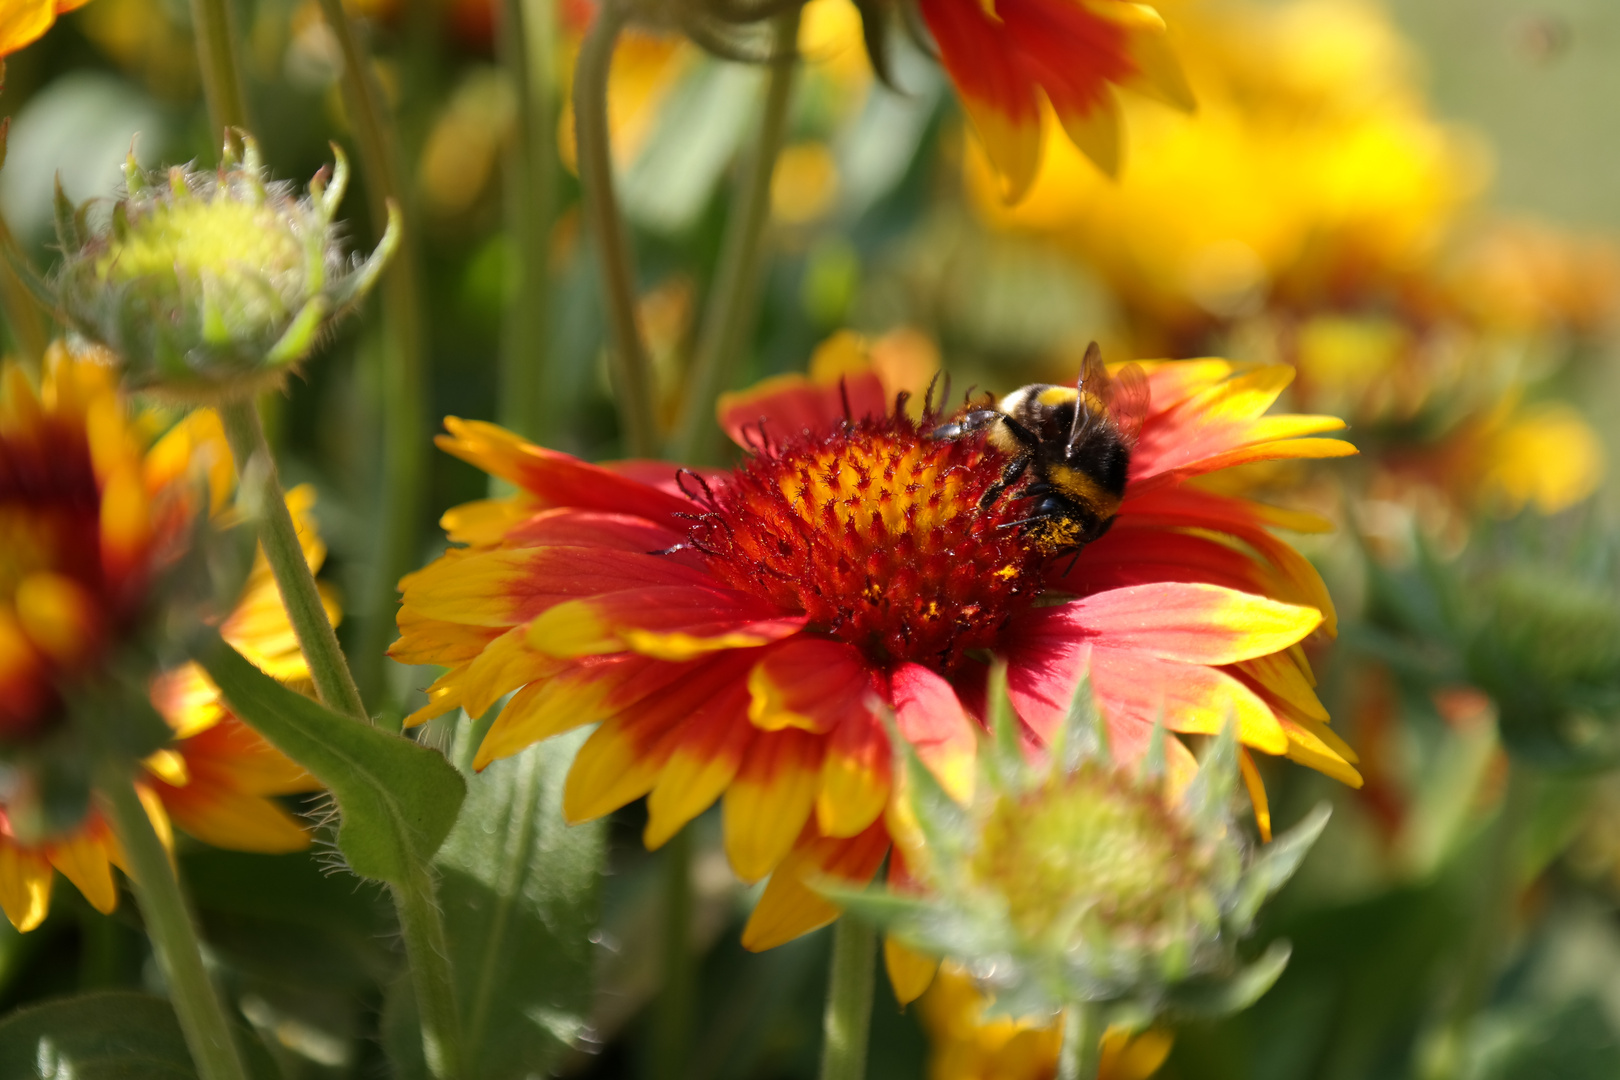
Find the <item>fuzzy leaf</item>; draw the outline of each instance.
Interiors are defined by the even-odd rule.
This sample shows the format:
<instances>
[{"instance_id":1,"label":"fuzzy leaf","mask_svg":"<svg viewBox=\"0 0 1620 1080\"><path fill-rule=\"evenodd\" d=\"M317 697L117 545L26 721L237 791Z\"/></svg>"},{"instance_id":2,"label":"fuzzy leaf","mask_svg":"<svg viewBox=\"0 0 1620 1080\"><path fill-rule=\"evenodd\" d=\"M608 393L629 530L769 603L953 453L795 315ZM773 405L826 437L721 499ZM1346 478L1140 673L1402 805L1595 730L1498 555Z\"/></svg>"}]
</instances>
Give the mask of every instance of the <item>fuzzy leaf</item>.
<instances>
[{"instance_id":1,"label":"fuzzy leaf","mask_svg":"<svg viewBox=\"0 0 1620 1080\"><path fill-rule=\"evenodd\" d=\"M592 1001L594 948L588 939L597 922L606 828L602 820L570 827L561 813L564 778L587 733L583 730L535 745L468 778L466 809L434 861L440 873L440 894L464 1018L469 1075L496 1080L548 1075L586 1027Z\"/></svg>"},{"instance_id":2,"label":"fuzzy leaf","mask_svg":"<svg viewBox=\"0 0 1620 1080\"><path fill-rule=\"evenodd\" d=\"M1220 1018L1247 1009L1269 991L1286 968L1292 949L1287 942L1277 941L1272 944L1260 958L1233 975L1224 978L1204 977L1187 980L1174 986L1165 997L1165 1015L1177 1020Z\"/></svg>"},{"instance_id":3,"label":"fuzzy leaf","mask_svg":"<svg viewBox=\"0 0 1620 1080\"><path fill-rule=\"evenodd\" d=\"M904 779L904 787L924 841L935 857L953 861L961 850L967 829L967 814L944 788L931 770L923 763L914 746L900 732L892 714L884 712L884 721L896 758L897 771Z\"/></svg>"},{"instance_id":4,"label":"fuzzy leaf","mask_svg":"<svg viewBox=\"0 0 1620 1080\"><path fill-rule=\"evenodd\" d=\"M395 883L405 882L411 869L433 858L454 824L467 787L455 769L439 752L337 713L277 682L259 670L210 630L193 646L193 655L217 685L233 712L330 789L342 812L336 840L352 871L362 876Z\"/></svg>"},{"instance_id":5,"label":"fuzzy leaf","mask_svg":"<svg viewBox=\"0 0 1620 1080\"><path fill-rule=\"evenodd\" d=\"M986 695L987 719L992 741L989 752L982 755L981 759L997 781L995 786L1005 791L1020 792L1029 786L1030 772L1023 748L1018 719L1007 690L1007 670L1005 662L999 660L991 667Z\"/></svg>"},{"instance_id":6,"label":"fuzzy leaf","mask_svg":"<svg viewBox=\"0 0 1620 1080\"><path fill-rule=\"evenodd\" d=\"M1097 706L1089 670L1089 656L1083 663L1065 719L1052 749L1054 763L1059 765L1065 773L1073 773L1086 761L1096 761L1102 764L1111 764L1113 760L1105 722Z\"/></svg>"},{"instance_id":7,"label":"fuzzy leaf","mask_svg":"<svg viewBox=\"0 0 1620 1080\"><path fill-rule=\"evenodd\" d=\"M1206 828L1215 826L1224 820L1229 812L1229 805L1239 780L1239 769L1237 757L1237 722L1235 716L1229 715L1220 733L1211 745L1194 779L1189 785L1183 797L1183 807L1193 820Z\"/></svg>"},{"instance_id":8,"label":"fuzzy leaf","mask_svg":"<svg viewBox=\"0 0 1620 1080\"><path fill-rule=\"evenodd\" d=\"M1230 918L1236 926L1246 928L1258 913L1260 906L1290 880L1324 829L1332 813L1331 805L1325 802L1319 804L1297 825L1265 846L1243 877L1238 898Z\"/></svg>"},{"instance_id":9,"label":"fuzzy leaf","mask_svg":"<svg viewBox=\"0 0 1620 1080\"><path fill-rule=\"evenodd\" d=\"M12 1013L0 1026L0 1075L10 1080L196 1080L197 1074L173 1009L166 1001L150 995L127 992L104 992L54 1000ZM280 1073L246 1032L238 1031L239 1046L245 1050L248 1073L255 1080L270 1080Z\"/></svg>"}]
</instances>

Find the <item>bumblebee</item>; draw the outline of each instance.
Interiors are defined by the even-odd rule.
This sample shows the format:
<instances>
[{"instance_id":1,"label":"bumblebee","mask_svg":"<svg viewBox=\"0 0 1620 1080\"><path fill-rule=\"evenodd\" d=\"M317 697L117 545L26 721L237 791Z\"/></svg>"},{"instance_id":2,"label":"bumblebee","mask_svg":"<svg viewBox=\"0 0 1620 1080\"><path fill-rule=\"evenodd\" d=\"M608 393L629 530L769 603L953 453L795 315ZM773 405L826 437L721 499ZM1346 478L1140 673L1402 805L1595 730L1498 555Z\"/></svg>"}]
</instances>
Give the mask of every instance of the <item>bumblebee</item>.
<instances>
[{"instance_id":1,"label":"bumblebee","mask_svg":"<svg viewBox=\"0 0 1620 1080\"><path fill-rule=\"evenodd\" d=\"M1143 369L1132 363L1112 377L1101 360L1099 347L1094 341L1086 352L1075 387L1035 383L1011 392L993 408L972 410L933 431L934 438L953 439L983 431L988 443L1011 458L1000 477L979 500L984 510L1028 473L1032 480L1018 495L1034 501L1029 516L1016 523L1038 550L1047 555L1079 550L1107 533L1124 494L1131 452L1136 444L1149 403L1149 388Z\"/></svg>"}]
</instances>

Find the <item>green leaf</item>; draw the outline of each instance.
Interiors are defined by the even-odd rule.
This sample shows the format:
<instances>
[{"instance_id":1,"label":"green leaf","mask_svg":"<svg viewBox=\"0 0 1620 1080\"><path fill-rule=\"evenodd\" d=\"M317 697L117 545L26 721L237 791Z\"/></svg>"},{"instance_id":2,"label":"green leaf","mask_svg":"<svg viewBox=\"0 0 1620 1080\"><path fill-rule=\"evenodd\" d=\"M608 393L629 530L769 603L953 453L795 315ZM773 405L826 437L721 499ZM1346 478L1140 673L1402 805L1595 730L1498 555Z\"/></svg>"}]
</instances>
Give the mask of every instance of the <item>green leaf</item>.
<instances>
[{"instance_id":1,"label":"green leaf","mask_svg":"<svg viewBox=\"0 0 1620 1080\"><path fill-rule=\"evenodd\" d=\"M440 753L337 713L285 687L249 662L211 631L193 647L193 655L216 683L233 712L331 789L340 811L337 842L351 870L362 876L397 884L406 883L411 868L431 860L450 832L466 792L466 783Z\"/></svg>"},{"instance_id":2,"label":"green leaf","mask_svg":"<svg viewBox=\"0 0 1620 1080\"><path fill-rule=\"evenodd\" d=\"M1264 847L1244 876L1237 903L1231 917L1232 924L1245 928L1253 921L1263 903L1277 892L1291 878L1326 826L1332 811L1330 804L1324 802L1319 804L1297 825Z\"/></svg>"},{"instance_id":3,"label":"green leaf","mask_svg":"<svg viewBox=\"0 0 1620 1080\"><path fill-rule=\"evenodd\" d=\"M196 1080L197 1074L174 1012L168 1002L154 996L120 991L57 999L12 1013L0 1026L0 1076L10 1080ZM273 1064L246 1032L237 1034L247 1053L250 1076L263 1080L279 1076Z\"/></svg>"},{"instance_id":4,"label":"green leaf","mask_svg":"<svg viewBox=\"0 0 1620 1080\"><path fill-rule=\"evenodd\" d=\"M1188 980L1174 986L1166 997L1164 1013L1175 1019L1191 1019L1220 1017L1247 1009L1268 992L1281 976L1288 963L1292 948L1287 942L1277 941L1272 944L1261 957L1235 974L1224 978L1200 978Z\"/></svg>"},{"instance_id":5,"label":"green leaf","mask_svg":"<svg viewBox=\"0 0 1620 1080\"><path fill-rule=\"evenodd\" d=\"M1089 670L1089 655L1082 665L1064 721L1051 748L1054 764L1065 773L1075 772L1087 760L1109 765L1113 761L1106 724L1097 706Z\"/></svg>"},{"instance_id":6,"label":"green leaf","mask_svg":"<svg viewBox=\"0 0 1620 1080\"><path fill-rule=\"evenodd\" d=\"M1211 745L1195 777L1183 795L1182 802L1186 812L1194 821L1207 828L1216 826L1225 821L1229 811L1229 804L1238 783L1239 771L1237 753L1237 721L1235 715L1229 713L1221 731Z\"/></svg>"},{"instance_id":7,"label":"green leaf","mask_svg":"<svg viewBox=\"0 0 1620 1080\"><path fill-rule=\"evenodd\" d=\"M463 1016L468 1075L493 1080L547 1075L586 1027L592 1002L595 948L589 939L598 921L605 829L603 821L571 826L562 817L564 778L588 732L578 731L534 746L469 778L466 810L435 860Z\"/></svg>"},{"instance_id":8,"label":"green leaf","mask_svg":"<svg viewBox=\"0 0 1620 1080\"><path fill-rule=\"evenodd\" d=\"M1031 777L1019 728L1019 720L1014 710L1008 691L1006 663L999 660L991 667L986 696L987 719L992 741L989 750L982 759L1002 790L1021 793L1030 786Z\"/></svg>"}]
</instances>

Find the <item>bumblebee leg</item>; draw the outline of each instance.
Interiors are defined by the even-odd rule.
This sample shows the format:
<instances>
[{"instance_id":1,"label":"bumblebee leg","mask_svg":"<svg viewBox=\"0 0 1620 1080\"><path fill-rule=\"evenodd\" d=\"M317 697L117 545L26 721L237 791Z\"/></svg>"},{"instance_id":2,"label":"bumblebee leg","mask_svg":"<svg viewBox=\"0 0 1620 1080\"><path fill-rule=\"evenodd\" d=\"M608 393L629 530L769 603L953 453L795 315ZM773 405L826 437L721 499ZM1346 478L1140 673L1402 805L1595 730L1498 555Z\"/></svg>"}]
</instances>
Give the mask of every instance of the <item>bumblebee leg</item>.
<instances>
[{"instance_id":1,"label":"bumblebee leg","mask_svg":"<svg viewBox=\"0 0 1620 1080\"><path fill-rule=\"evenodd\" d=\"M998 480L991 485L980 498L978 507L982 510L989 508L1003 492L1020 478L1028 467L1032 459L1030 455L1025 454L1017 457L1008 463Z\"/></svg>"},{"instance_id":2,"label":"bumblebee leg","mask_svg":"<svg viewBox=\"0 0 1620 1080\"><path fill-rule=\"evenodd\" d=\"M1002 414L991 408L967 413L954 422L939 426L930 433L932 439L953 439L982 430L990 426L998 419L1003 419Z\"/></svg>"}]
</instances>

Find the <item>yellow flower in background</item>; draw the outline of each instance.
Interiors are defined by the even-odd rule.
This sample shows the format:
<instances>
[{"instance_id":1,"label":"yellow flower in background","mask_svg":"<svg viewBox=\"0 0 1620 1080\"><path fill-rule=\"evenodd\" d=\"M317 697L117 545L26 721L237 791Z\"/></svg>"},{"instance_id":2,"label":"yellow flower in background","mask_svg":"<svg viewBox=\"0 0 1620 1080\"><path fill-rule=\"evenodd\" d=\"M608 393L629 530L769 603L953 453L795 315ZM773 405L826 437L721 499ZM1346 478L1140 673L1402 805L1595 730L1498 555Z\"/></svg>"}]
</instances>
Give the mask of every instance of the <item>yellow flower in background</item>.
<instances>
[{"instance_id":1,"label":"yellow flower in background","mask_svg":"<svg viewBox=\"0 0 1620 1080\"><path fill-rule=\"evenodd\" d=\"M1472 140L1432 119L1411 81L1404 49L1378 8L1348 0L1302 0L1276 7L1190 1L1165 6L1200 110L1186 117L1149 101L1122 101L1132 135L1133 162L1118 182L1107 181L1062 140L1052 140L1028 198L1014 209L1001 206L999 187L982 155L969 154L969 181L981 212L996 226L1052 236L1099 270L1127 304L1149 317L1172 325L1235 315L1281 286L1297 287L1298 279L1409 266L1431 254L1454 212L1481 189L1486 173L1483 156Z\"/></svg>"},{"instance_id":2,"label":"yellow flower in background","mask_svg":"<svg viewBox=\"0 0 1620 1080\"><path fill-rule=\"evenodd\" d=\"M37 393L16 365L6 365L0 408L0 689L0 726L13 746L41 738L62 723L65 689L93 682L141 624L154 585L186 550L197 514L223 510L233 473L217 415L200 410L155 440L161 417L129 411L109 367L71 355L59 342L51 347L43 384ZM173 741L147 758L137 789L161 837L171 837L170 820L201 840L241 850L279 852L307 847L309 831L271 797L315 789L312 778L226 711L215 688L190 665L159 674L152 685L151 700L173 732ZM0 804L0 908L19 930L33 929L47 915L53 877L59 870L99 911L111 911L118 900L111 868L124 862L111 828L95 808L75 827L44 835L18 828L14 804ZM223 635L270 674L295 684L310 677L261 551L238 605L220 627ZM307 488L288 495L309 561L317 569L325 553L309 515L313 499Z\"/></svg>"},{"instance_id":3,"label":"yellow flower in background","mask_svg":"<svg viewBox=\"0 0 1620 1080\"><path fill-rule=\"evenodd\" d=\"M46 33L58 17L84 5L89 0L0 0L0 58L13 53L33 43Z\"/></svg>"},{"instance_id":4,"label":"yellow flower in background","mask_svg":"<svg viewBox=\"0 0 1620 1080\"><path fill-rule=\"evenodd\" d=\"M985 1013L991 1002L959 968L946 964L919 1003L922 1021L931 1041L928 1080L1049 1080L1056 1072L1062 1034L1061 1021L1044 1027L1009 1017L986 1018ZM1156 1072L1170 1053L1173 1036L1156 1028L1133 1035L1115 1026L1104 1033L1097 1080L1145 1080Z\"/></svg>"}]
</instances>

